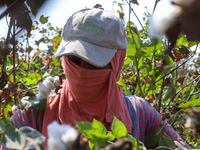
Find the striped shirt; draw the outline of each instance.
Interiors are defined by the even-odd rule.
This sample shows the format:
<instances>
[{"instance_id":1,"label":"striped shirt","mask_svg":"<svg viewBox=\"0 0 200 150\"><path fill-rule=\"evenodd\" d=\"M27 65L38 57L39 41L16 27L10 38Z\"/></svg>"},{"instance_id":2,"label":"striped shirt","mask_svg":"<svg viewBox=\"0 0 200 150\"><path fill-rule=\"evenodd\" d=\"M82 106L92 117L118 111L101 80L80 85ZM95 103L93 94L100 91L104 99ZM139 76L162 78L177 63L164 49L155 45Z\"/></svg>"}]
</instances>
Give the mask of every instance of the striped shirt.
<instances>
[{"instance_id":1,"label":"striped shirt","mask_svg":"<svg viewBox=\"0 0 200 150\"><path fill-rule=\"evenodd\" d=\"M167 122L162 120L162 116L157 112L155 108L150 105L145 99L131 95L125 95L124 98L127 104L128 109L132 123L133 126L132 131L132 136L144 143L145 136L149 133L157 129L157 125L164 124L163 132L164 130L164 132L175 140L182 144L184 147L189 148L188 146L182 139L179 135ZM16 127L19 128L23 126L28 126L33 128L39 131L40 132L42 132L42 126L44 110L39 112L36 112L28 107L25 109L16 111L14 115L11 118L11 119Z\"/></svg>"}]
</instances>

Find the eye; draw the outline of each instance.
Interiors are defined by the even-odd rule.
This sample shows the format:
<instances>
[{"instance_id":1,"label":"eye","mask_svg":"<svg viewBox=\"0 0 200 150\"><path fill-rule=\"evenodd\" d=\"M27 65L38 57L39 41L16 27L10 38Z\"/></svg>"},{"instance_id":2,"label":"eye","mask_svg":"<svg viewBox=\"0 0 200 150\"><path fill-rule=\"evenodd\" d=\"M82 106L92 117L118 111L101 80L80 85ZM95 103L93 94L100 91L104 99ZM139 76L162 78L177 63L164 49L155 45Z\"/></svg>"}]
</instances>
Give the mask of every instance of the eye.
<instances>
[{"instance_id":1,"label":"eye","mask_svg":"<svg viewBox=\"0 0 200 150\"><path fill-rule=\"evenodd\" d=\"M81 61L81 59L75 56L67 56L69 60L79 65L80 65Z\"/></svg>"}]
</instances>

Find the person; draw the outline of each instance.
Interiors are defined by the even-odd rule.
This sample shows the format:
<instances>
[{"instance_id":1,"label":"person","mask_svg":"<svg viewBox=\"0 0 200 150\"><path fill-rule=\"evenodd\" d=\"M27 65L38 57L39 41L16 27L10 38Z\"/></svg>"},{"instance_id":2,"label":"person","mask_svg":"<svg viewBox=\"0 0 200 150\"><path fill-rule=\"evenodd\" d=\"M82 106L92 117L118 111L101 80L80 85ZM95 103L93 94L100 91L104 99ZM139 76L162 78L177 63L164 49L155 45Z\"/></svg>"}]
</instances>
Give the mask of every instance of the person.
<instances>
[{"instance_id":1,"label":"person","mask_svg":"<svg viewBox=\"0 0 200 150\"><path fill-rule=\"evenodd\" d=\"M163 131L168 135L183 145L184 147L189 148L188 146L167 122L162 120L162 116L144 99L133 95L124 95L122 88L117 85L117 82L120 78L120 74L126 55L127 44L126 35L126 30L121 19L113 13L102 9L103 8L93 8L91 9L83 9L75 13L67 20L62 33L63 38L55 55L55 58L62 57L62 66L67 79L63 83L58 95L47 99L46 107L43 111L37 112L28 108L24 110L18 110L12 117L13 124L18 128L25 126L29 126L39 131L48 139L47 130L47 126L55 120L61 124L68 124L74 127L76 121L92 122L94 118L104 124L108 131L111 131L111 126L114 116L115 116L125 124L128 132L134 137L142 142L144 142L146 135L156 129L158 125L163 124L165 125ZM44 145L45 149L48 149L45 141Z\"/></svg>"}]
</instances>

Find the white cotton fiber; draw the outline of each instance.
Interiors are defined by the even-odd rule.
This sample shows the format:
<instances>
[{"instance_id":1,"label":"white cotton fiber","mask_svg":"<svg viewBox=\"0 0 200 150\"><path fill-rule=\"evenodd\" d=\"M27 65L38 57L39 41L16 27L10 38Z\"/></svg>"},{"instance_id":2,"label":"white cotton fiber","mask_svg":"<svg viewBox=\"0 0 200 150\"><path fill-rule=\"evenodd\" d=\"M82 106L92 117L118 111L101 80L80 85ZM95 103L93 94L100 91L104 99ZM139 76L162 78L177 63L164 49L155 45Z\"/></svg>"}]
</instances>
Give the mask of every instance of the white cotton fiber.
<instances>
[{"instance_id":1,"label":"white cotton fiber","mask_svg":"<svg viewBox=\"0 0 200 150\"><path fill-rule=\"evenodd\" d=\"M76 139L78 135L78 131L70 126L68 125L59 125L55 120L54 122L47 126L48 136L48 140L47 145L48 143L49 150L67 150L71 142L72 142Z\"/></svg>"},{"instance_id":2,"label":"white cotton fiber","mask_svg":"<svg viewBox=\"0 0 200 150\"><path fill-rule=\"evenodd\" d=\"M51 136L48 138L48 143L47 141L48 146L48 150L66 150L66 146L65 145L61 140L60 138L56 138Z\"/></svg>"},{"instance_id":3,"label":"white cotton fiber","mask_svg":"<svg viewBox=\"0 0 200 150\"><path fill-rule=\"evenodd\" d=\"M157 37L162 37L166 32L169 28L174 22L177 16L182 12L182 8L178 6L172 5L166 10L168 11L164 10L162 11L164 12L155 13L151 19L150 20L150 27L151 25L149 32L150 36L156 37L159 36Z\"/></svg>"},{"instance_id":4,"label":"white cotton fiber","mask_svg":"<svg viewBox=\"0 0 200 150\"><path fill-rule=\"evenodd\" d=\"M18 108L16 105L13 105L12 108L12 114L16 113L15 112L16 110L17 112Z\"/></svg>"},{"instance_id":5,"label":"white cotton fiber","mask_svg":"<svg viewBox=\"0 0 200 150\"><path fill-rule=\"evenodd\" d=\"M61 137L62 141L65 143L71 142L75 140L76 139L78 135L78 131L75 129L71 127L71 128L66 131Z\"/></svg>"},{"instance_id":6,"label":"white cotton fiber","mask_svg":"<svg viewBox=\"0 0 200 150\"><path fill-rule=\"evenodd\" d=\"M57 76L55 77L54 78L54 84L57 88L60 84L60 80L58 76Z\"/></svg>"},{"instance_id":7,"label":"white cotton fiber","mask_svg":"<svg viewBox=\"0 0 200 150\"><path fill-rule=\"evenodd\" d=\"M58 84L57 82L58 82L57 80L59 80L59 76L58 79L56 78L58 77L54 78L50 76L46 78L43 82L39 82L38 85L39 90L37 95L36 95L38 99L43 100L41 99L46 99L50 93L52 89L53 91L54 87L55 89ZM60 81L59 84L60 86Z\"/></svg>"}]
</instances>

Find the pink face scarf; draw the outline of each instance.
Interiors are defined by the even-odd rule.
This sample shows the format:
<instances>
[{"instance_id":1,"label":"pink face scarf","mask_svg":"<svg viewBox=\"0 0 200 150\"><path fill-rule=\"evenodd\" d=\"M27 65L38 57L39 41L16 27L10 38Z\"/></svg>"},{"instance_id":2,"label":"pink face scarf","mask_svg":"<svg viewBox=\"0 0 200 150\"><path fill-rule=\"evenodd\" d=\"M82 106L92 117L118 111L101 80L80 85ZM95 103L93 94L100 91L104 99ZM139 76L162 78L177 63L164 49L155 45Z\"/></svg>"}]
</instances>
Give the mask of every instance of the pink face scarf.
<instances>
[{"instance_id":1,"label":"pink face scarf","mask_svg":"<svg viewBox=\"0 0 200 150\"><path fill-rule=\"evenodd\" d=\"M119 86L118 88L117 82L120 78L120 72L122 68L126 53L126 50L117 50L117 51L111 62L112 69L87 69L79 66L71 61L65 56L62 57L62 64L65 74L67 78L62 85L63 87L60 91L60 95L48 99L45 109L42 131L43 135L47 138L47 126L55 120L61 124L68 124L74 127L75 125L75 121L92 122L94 117L98 121L102 122L109 131L111 130L111 126L114 116L115 116L124 123L129 133L133 132L132 131L132 124L126 103L124 99L123 91ZM46 141L43 145L46 150Z\"/></svg>"}]
</instances>

